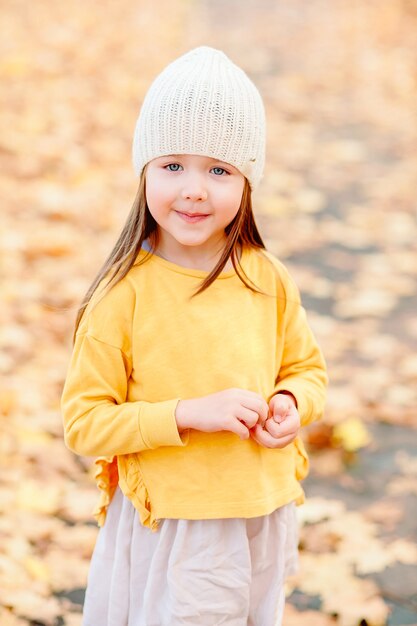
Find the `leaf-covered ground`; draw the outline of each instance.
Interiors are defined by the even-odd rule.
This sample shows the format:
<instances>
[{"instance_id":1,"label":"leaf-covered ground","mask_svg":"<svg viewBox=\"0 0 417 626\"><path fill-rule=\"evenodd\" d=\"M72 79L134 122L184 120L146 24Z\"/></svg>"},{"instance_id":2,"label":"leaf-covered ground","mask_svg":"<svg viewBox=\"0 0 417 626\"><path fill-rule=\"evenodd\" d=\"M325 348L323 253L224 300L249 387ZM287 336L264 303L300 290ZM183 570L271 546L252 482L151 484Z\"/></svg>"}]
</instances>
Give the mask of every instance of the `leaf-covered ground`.
<instances>
[{"instance_id":1,"label":"leaf-covered ground","mask_svg":"<svg viewBox=\"0 0 417 626\"><path fill-rule=\"evenodd\" d=\"M0 222L1 307L0 312L0 626L78 626L88 567L97 532L90 513L97 499L88 459L76 458L63 445L59 400L71 349L72 327L78 303L111 247L133 201L136 184L130 162L131 137L141 100L154 75L170 60L195 45L206 44L223 49L254 78L265 99L268 123L268 158L264 181L254 201L257 219L267 246L288 265L298 282L312 323L327 358L331 380L326 418L304 432L313 467L305 485L308 503L299 508L301 571L289 581L285 626L417 625L416 535L417 493L416 419L417 393L417 251L416 195L417 171L417 3L413 0L326 1L210 0L88 2L43 0L33 3L15 0L2 6L0 52L0 190L3 200Z\"/></svg>"}]
</instances>

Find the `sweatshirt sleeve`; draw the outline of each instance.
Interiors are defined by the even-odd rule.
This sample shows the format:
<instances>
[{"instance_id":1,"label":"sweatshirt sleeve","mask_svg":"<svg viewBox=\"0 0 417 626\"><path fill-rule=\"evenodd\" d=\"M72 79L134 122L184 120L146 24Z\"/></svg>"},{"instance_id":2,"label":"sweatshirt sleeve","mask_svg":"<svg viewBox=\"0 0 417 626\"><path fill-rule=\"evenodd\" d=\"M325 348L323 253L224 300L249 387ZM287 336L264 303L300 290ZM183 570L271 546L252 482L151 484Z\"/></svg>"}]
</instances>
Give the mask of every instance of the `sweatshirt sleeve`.
<instances>
[{"instance_id":1,"label":"sweatshirt sleeve","mask_svg":"<svg viewBox=\"0 0 417 626\"><path fill-rule=\"evenodd\" d=\"M109 299L102 301L88 321L83 320L76 337L61 399L61 410L63 419L65 443L70 450L84 456L109 456L133 453L162 446L183 446L187 443L188 431L178 432L175 416L175 410L180 398L176 398L154 403L143 401L126 402L128 381L132 368L129 356L122 347L129 344L126 334L131 325L128 303L119 288ZM115 328L110 343L92 333L92 329ZM107 319L110 310L111 320ZM109 308L108 303L115 305Z\"/></svg>"},{"instance_id":2,"label":"sweatshirt sleeve","mask_svg":"<svg viewBox=\"0 0 417 626\"><path fill-rule=\"evenodd\" d=\"M306 425L322 416L324 409L328 380L326 369L325 360L307 320L306 312L301 303L299 291L295 283L283 265L280 272L284 291L283 296L285 304L279 325L282 345L282 355L273 393L270 397L281 391L289 391L296 399L302 426Z\"/></svg>"}]
</instances>

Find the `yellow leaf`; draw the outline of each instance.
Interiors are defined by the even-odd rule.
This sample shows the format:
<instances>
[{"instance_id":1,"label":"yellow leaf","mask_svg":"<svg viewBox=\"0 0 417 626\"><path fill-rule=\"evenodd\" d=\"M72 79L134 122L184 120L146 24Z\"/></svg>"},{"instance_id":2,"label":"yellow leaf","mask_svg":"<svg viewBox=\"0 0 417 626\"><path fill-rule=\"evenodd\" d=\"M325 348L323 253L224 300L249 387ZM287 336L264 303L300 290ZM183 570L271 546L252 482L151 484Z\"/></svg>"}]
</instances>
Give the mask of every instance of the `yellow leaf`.
<instances>
[{"instance_id":1,"label":"yellow leaf","mask_svg":"<svg viewBox=\"0 0 417 626\"><path fill-rule=\"evenodd\" d=\"M7 77L17 78L26 76L30 71L30 65L29 61L27 57L21 54L17 54L17 55L6 57L2 62L0 66L0 75Z\"/></svg>"},{"instance_id":2,"label":"yellow leaf","mask_svg":"<svg viewBox=\"0 0 417 626\"><path fill-rule=\"evenodd\" d=\"M20 509L38 512L48 514L56 514L60 504L60 489L52 485L48 485L32 480L27 480L19 486L17 497L17 505Z\"/></svg>"},{"instance_id":3,"label":"yellow leaf","mask_svg":"<svg viewBox=\"0 0 417 626\"><path fill-rule=\"evenodd\" d=\"M287 197L283 195L276 194L272 197L264 197L259 200L258 205L258 211L263 215L270 215L274 216L289 213L293 210L294 206L294 202Z\"/></svg>"},{"instance_id":4,"label":"yellow leaf","mask_svg":"<svg viewBox=\"0 0 417 626\"><path fill-rule=\"evenodd\" d=\"M10 414L17 404L17 392L12 389L2 389L0 392L0 413L6 416Z\"/></svg>"},{"instance_id":5,"label":"yellow leaf","mask_svg":"<svg viewBox=\"0 0 417 626\"><path fill-rule=\"evenodd\" d=\"M335 445L341 445L347 452L353 452L369 444L371 440L371 438L363 422L358 418L352 417L347 419L339 424L336 424L333 430L332 440Z\"/></svg>"},{"instance_id":6,"label":"yellow leaf","mask_svg":"<svg viewBox=\"0 0 417 626\"><path fill-rule=\"evenodd\" d=\"M371 580L363 580L354 577L351 565L337 554L315 554L301 553L301 567L297 583L298 588L311 595L320 595L322 600L322 611L325 613L338 615L337 623L341 626L356 626L364 619L369 626L385 626L389 611L388 607L380 596L376 584Z\"/></svg>"},{"instance_id":7,"label":"yellow leaf","mask_svg":"<svg viewBox=\"0 0 417 626\"><path fill-rule=\"evenodd\" d=\"M54 439L49 433L38 430L34 430L27 428L18 427L16 431L17 436L19 440L22 444L27 443L37 445L47 445Z\"/></svg>"},{"instance_id":8,"label":"yellow leaf","mask_svg":"<svg viewBox=\"0 0 417 626\"><path fill-rule=\"evenodd\" d=\"M48 582L50 577L49 573L49 569L45 563L40 559L36 557L30 556L25 559L24 562L26 569L32 578L46 582Z\"/></svg>"},{"instance_id":9,"label":"yellow leaf","mask_svg":"<svg viewBox=\"0 0 417 626\"><path fill-rule=\"evenodd\" d=\"M5 608L0 607L0 622L2 626L27 626L27 622L25 620L21 619L9 610Z\"/></svg>"},{"instance_id":10,"label":"yellow leaf","mask_svg":"<svg viewBox=\"0 0 417 626\"><path fill-rule=\"evenodd\" d=\"M325 206L325 197L323 193L316 189L310 188L305 188L298 191L295 196L295 204L299 210L305 213L316 213L321 211Z\"/></svg>"},{"instance_id":11,"label":"yellow leaf","mask_svg":"<svg viewBox=\"0 0 417 626\"><path fill-rule=\"evenodd\" d=\"M82 619L82 615L79 613L66 613L65 618L65 626L81 626Z\"/></svg>"}]
</instances>

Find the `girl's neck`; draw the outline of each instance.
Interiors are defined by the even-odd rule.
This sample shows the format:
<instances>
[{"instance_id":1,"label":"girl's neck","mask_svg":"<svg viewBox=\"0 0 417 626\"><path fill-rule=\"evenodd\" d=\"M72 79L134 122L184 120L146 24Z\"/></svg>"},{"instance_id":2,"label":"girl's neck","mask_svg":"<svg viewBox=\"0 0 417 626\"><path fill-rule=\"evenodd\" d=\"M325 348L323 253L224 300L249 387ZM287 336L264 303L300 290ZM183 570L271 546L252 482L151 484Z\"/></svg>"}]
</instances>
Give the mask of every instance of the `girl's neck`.
<instances>
[{"instance_id":1,"label":"girl's neck","mask_svg":"<svg viewBox=\"0 0 417 626\"><path fill-rule=\"evenodd\" d=\"M199 251L195 254L190 253L180 254L173 254L165 250L160 245L153 253L174 264L187 268L210 272L215 268L221 257L224 248L222 248L216 253L205 256ZM230 257L222 271L227 271L233 269L233 266ZM146 249L150 248L149 242L145 239ZM240 249L238 252L238 258L240 258Z\"/></svg>"}]
</instances>

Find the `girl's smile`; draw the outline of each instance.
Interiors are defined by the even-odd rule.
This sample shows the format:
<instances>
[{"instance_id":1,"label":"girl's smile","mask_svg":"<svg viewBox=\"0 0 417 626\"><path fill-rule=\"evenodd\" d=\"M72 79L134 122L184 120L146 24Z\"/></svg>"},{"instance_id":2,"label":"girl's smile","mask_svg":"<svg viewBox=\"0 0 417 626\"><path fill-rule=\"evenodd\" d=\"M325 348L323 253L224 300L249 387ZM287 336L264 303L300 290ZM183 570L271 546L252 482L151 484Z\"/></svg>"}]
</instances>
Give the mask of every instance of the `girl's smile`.
<instances>
[{"instance_id":1,"label":"girl's smile","mask_svg":"<svg viewBox=\"0 0 417 626\"><path fill-rule=\"evenodd\" d=\"M209 214L197 213L190 213L178 211L176 211L179 216L180 217L186 221L192 223L196 223L194 222L200 221L209 217Z\"/></svg>"}]
</instances>

